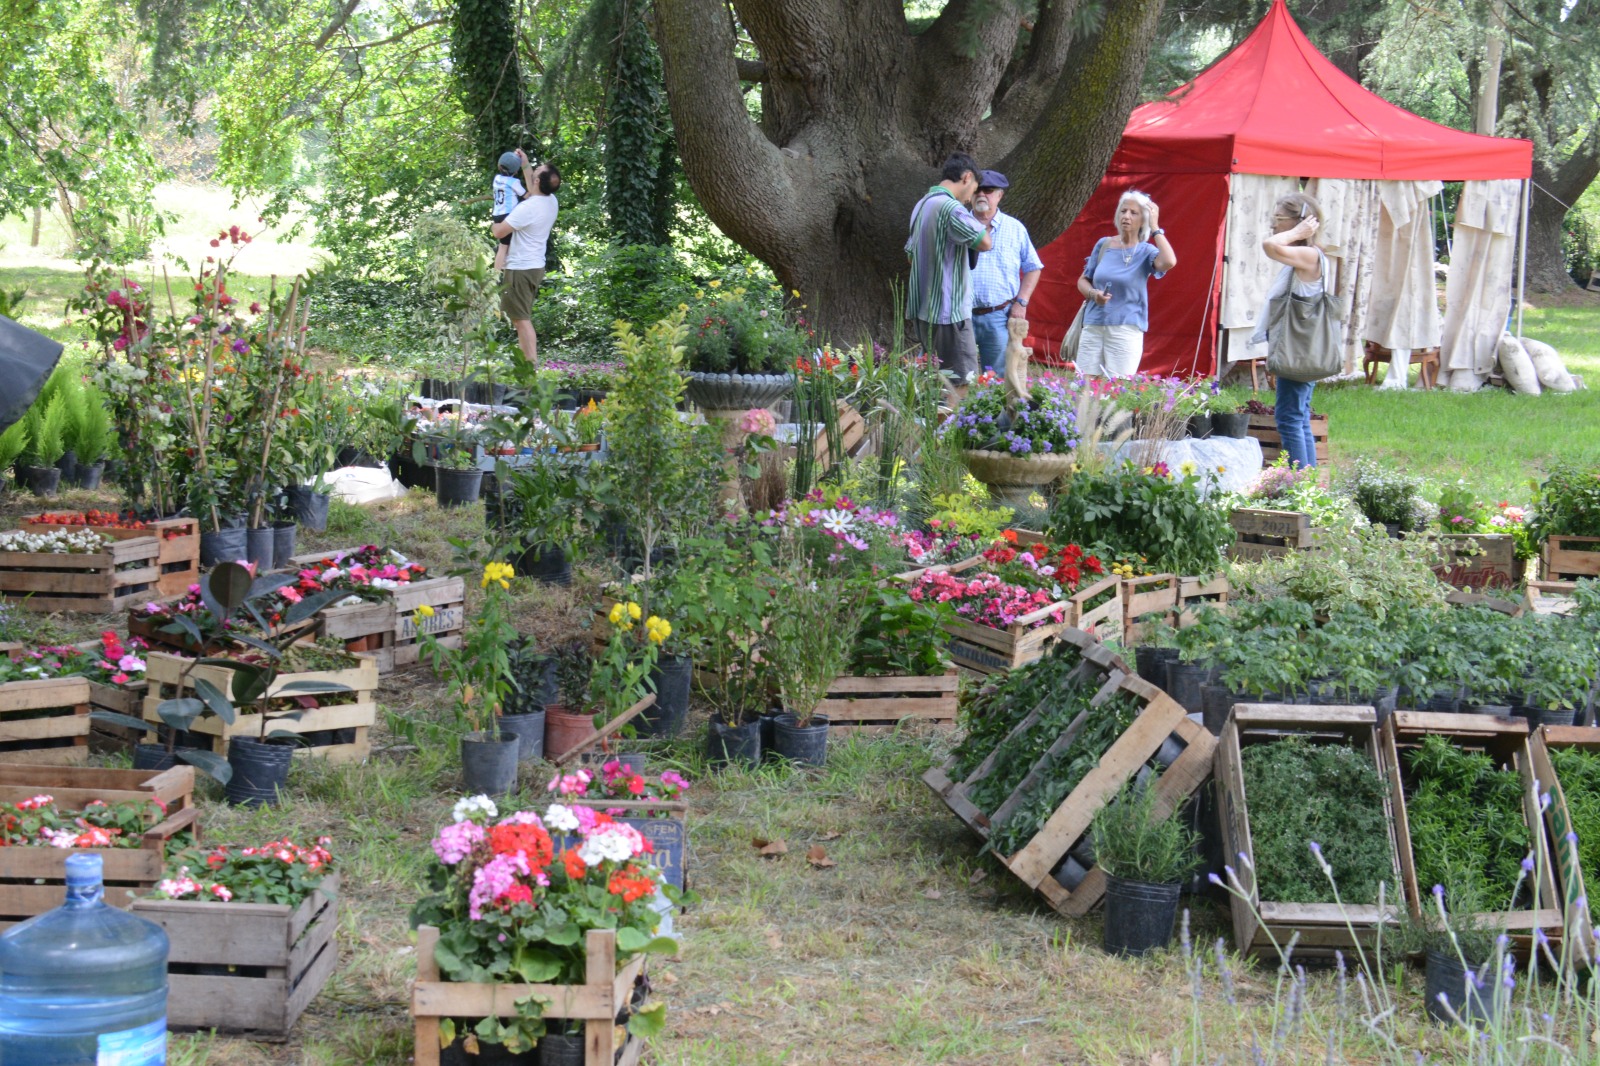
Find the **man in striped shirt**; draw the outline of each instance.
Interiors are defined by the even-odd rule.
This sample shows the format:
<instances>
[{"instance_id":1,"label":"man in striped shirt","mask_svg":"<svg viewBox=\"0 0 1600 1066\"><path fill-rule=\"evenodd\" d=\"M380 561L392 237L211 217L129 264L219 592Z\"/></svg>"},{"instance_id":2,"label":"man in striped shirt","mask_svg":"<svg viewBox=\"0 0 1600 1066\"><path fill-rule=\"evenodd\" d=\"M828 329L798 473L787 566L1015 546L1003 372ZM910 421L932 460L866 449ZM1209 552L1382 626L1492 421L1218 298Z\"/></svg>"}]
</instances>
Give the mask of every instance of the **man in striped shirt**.
<instances>
[{"instance_id":1,"label":"man in striped shirt","mask_svg":"<svg viewBox=\"0 0 1600 1066\"><path fill-rule=\"evenodd\" d=\"M973 210L974 217L991 227L992 248L980 256L972 274L973 308L972 321L982 369L1004 374L1006 368L1005 353L1009 340L1008 319L1013 317L1026 319L1029 300L1040 279L1043 264L1025 227L1019 220L1000 211L999 206L1009 183L1005 175L993 170L982 170L979 176L979 187Z\"/></svg>"},{"instance_id":2,"label":"man in striped shirt","mask_svg":"<svg viewBox=\"0 0 1600 1066\"><path fill-rule=\"evenodd\" d=\"M981 252L992 247L988 228L971 214L969 206L977 190L979 169L971 156L955 152L943 164L940 181L916 204L911 216L909 237L905 247L911 264L906 313L912 327L912 334L926 352L938 355L941 368L952 373L959 397L978 371L978 354L971 321L972 296L969 250Z\"/></svg>"}]
</instances>

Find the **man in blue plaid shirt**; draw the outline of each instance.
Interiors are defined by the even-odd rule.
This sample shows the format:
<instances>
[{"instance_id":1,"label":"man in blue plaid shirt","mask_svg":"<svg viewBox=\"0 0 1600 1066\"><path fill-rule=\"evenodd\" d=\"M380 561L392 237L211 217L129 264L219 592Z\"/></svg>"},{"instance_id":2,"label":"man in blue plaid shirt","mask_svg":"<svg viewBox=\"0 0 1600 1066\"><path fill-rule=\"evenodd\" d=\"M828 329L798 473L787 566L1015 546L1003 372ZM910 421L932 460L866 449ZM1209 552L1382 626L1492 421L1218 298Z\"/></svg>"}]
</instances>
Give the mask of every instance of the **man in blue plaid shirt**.
<instances>
[{"instance_id":1,"label":"man in blue plaid shirt","mask_svg":"<svg viewBox=\"0 0 1600 1066\"><path fill-rule=\"evenodd\" d=\"M999 206L1009 183L1005 175L993 170L982 170L979 176L979 187L972 214L991 229L992 247L978 255L972 274L972 320L982 368L1003 374L1005 370L1005 351L1009 337L1007 323L1009 317L1026 318L1029 300L1039 281L1043 265L1024 225L1018 220L1001 212Z\"/></svg>"}]
</instances>

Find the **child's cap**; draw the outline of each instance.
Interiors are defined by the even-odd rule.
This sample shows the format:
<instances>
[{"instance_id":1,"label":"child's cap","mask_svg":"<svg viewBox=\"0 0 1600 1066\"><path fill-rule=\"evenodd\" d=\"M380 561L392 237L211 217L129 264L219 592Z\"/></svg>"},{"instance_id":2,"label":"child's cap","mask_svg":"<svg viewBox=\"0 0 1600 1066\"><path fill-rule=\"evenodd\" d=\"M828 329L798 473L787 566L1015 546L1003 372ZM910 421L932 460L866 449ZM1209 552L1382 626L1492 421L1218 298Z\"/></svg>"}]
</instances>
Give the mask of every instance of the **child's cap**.
<instances>
[{"instance_id":1,"label":"child's cap","mask_svg":"<svg viewBox=\"0 0 1600 1066\"><path fill-rule=\"evenodd\" d=\"M517 173L521 168L521 158L513 151L503 152L499 158L498 167L501 172L511 174Z\"/></svg>"}]
</instances>

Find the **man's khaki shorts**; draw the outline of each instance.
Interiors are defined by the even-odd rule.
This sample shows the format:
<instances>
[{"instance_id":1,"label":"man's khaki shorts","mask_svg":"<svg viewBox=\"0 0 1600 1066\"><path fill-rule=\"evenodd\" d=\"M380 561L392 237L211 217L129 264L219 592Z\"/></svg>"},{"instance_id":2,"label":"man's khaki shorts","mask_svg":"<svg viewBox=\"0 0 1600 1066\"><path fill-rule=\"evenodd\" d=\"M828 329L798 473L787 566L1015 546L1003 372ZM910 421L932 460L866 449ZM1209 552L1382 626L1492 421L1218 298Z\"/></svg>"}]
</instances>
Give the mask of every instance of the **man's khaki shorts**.
<instances>
[{"instance_id":1,"label":"man's khaki shorts","mask_svg":"<svg viewBox=\"0 0 1600 1066\"><path fill-rule=\"evenodd\" d=\"M541 269L506 270L500 304L502 312L512 321L530 320L532 304L545 276L545 270Z\"/></svg>"}]
</instances>

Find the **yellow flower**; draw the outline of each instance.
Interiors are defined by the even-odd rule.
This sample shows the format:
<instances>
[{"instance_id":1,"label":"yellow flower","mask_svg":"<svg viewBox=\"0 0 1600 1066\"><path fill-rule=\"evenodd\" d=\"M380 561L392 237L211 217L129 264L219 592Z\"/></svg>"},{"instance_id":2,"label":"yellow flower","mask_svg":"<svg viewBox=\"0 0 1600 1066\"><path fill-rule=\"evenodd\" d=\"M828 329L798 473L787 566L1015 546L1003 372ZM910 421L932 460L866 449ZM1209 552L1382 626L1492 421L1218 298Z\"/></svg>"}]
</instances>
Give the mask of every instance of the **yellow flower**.
<instances>
[{"instance_id":1,"label":"yellow flower","mask_svg":"<svg viewBox=\"0 0 1600 1066\"><path fill-rule=\"evenodd\" d=\"M741 287L735 287L732 292L736 295L742 295L746 292L745 288Z\"/></svg>"},{"instance_id":2,"label":"yellow flower","mask_svg":"<svg viewBox=\"0 0 1600 1066\"><path fill-rule=\"evenodd\" d=\"M1179 471L1185 477L1193 476L1197 473L1198 467L1195 461L1191 460L1185 460L1179 464Z\"/></svg>"},{"instance_id":3,"label":"yellow flower","mask_svg":"<svg viewBox=\"0 0 1600 1066\"><path fill-rule=\"evenodd\" d=\"M1216 469L1216 473L1220 475L1226 472L1226 467L1222 465L1218 465Z\"/></svg>"},{"instance_id":4,"label":"yellow flower","mask_svg":"<svg viewBox=\"0 0 1600 1066\"><path fill-rule=\"evenodd\" d=\"M633 620L639 620L642 616L642 610L638 603L629 601L626 605L628 615Z\"/></svg>"},{"instance_id":5,"label":"yellow flower","mask_svg":"<svg viewBox=\"0 0 1600 1066\"><path fill-rule=\"evenodd\" d=\"M618 603L613 605L608 615L608 621L614 626L620 624L625 614L624 604Z\"/></svg>"},{"instance_id":6,"label":"yellow flower","mask_svg":"<svg viewBox=\"0 0 1600 1066\"><path fill-rule=\"evenodd\" d=\"M722 283L720 279L714 279L707 283L709 287L714 289L720 287Z\"/></svg>"},{"instance_id":7,"label":"yellow flower","mask_svg":"<svg viewBox=\"0 0 1600 1066\"><path fill-rule=\"evenodd\" d=\"M423 604L416 609L415 616L419 619L425 619L434 617L435 613L434 609L427 604Z\"/></svg>"},{"instance_id":8,"label":"yellow flower","mask_svg":"<svg viewBox=\"0 0 1600 1066\"><path fill-rule=\"evenodd\" d=\"M490 562L485 566L482 581L482 588L489 588L492 583L498 583L502 589L508 590L510 586L509 581L515 574L514 568L509 564L498 562Z\"/></svg>"},{"instance_id":9,"label":"yellow flower","mask_svg":"<svg viewBox=\"0 0 1600 1066\"><path fill-rule=\"evenodd\" d=\"M688 311L689 308L687 303L680 303L678 306L678 310L684 312Z\"/></svg>"},{"instance_id":10,"label":"yellow flower","mask_svg":"<svg viewBox=\"0 0 1600 1066\"><path fill-rule=\"evenodd\" d=\"M800 292L796 289L792 289L791 292L793 298L798 299L800 298Z\"/></svg>"},{"instance_id":11,"label":"yellow flower","mask_svg":"<svg viewBox=\"0 0 1600 1066\"><path fill-rule=\"evenodd\" d=\"M661 644L671 635L672 627L668 621L652 615L646 622L647 637L652 643Z\"/></svg>"}]
</instances>

